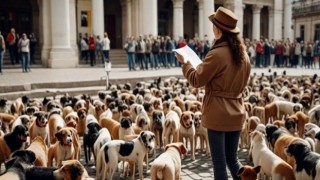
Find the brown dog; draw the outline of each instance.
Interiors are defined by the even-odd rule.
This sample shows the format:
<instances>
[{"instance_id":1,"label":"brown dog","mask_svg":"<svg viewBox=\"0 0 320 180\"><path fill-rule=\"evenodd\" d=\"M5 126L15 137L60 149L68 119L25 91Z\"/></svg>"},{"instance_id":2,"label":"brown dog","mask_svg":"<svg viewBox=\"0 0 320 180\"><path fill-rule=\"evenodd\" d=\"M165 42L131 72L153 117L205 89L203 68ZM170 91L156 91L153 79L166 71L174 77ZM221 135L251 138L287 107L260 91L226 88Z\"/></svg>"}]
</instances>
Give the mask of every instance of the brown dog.
<instances>
[{"instance_id":1,"label":"brown dog","mask_svg":"<svg viewBox=\"0 0 320 180\"><path fill-rule=\"evenodd\" d=\"M239 170L237 175L242 178L240 179L242 180L257 180L258 178L258 173L260 172L261 166L259 166L253 167L245 165L246 166L241 167Z\"/></svg>"},{"instance_id":2,"label":"brown dog","mask_svg":"<svg viewBox=\"0 0 320 180\"><path fill-rule=\"evenodd\" d=\"M153 161L151 168L151 179L153 180L168 179L174 179L179 180L181 175L181 156L186 154L187 150L183 143L179 142L178 143L174 143L168 144L165 148L165 152L163 153L157 158Z\"/></svg>"},{"instance_id":3,"label":"brown dog","mask_svg":"<svg viewBox=\"0 0 320 180\"><path fill-rule=\"evenodd\" d=\"M48 155L48 149L45 143L43 138L40 136L36 136L38 137L35 137L30 145L30 146L26 149L34 152L36 156L36 161L35 159L34 165L37 166L47 167Z\"/></svg>"},{"instance_id":4,"label":"brown dog","mask_svg":"<svg viewBox=\"0 0 320 180\"><path fill-rule=\"evenodd\" d=\"M48 119L49 129L49 133L50 143L53 144L56 142L56 138L55 134L62 128L66 125L64 120L61 115L61 110L56 108L57 109L52 110L49 115Z\"/></svg>"},{"instance_id":5,"label":"brown dog","mask_svg":"<svg viewBox=\"0 0 320 180\"><path fill-rule=\"evenodd\" d=\"M0 113L0 119L2 119L2 121L8 125L13 125L11 124L15 121L16 117L10 114L4 113Z\"/></svg>"},{"instance_id":6,"label":"brown dog","mask_svg":"<svg viewBox=\"0 0 320 180\"><path fill-rule=\"evenodd\" d=\"M79 135L79 136L83 136L85 134L86 124L87 109L83 107L81 109L80 107L77 111L77 114L79 119L77 123L77 131Z\"/></svg>"},{"instance_id":7,"label":"brown dog","mask_svg":"<svg viewBox=\"0 0 320 180\"><path fill-rule=\"evenodd\" d=\"M289 146L292 143L299 140L303 140L301 138L295 137L289 134L282 134L284 135L280 135L280 136L276 141L274 147L274 153L286 162L292 167L295 165L295 161L293 157L291 157L287 156L285 152L285 148Z\"/></svg>"},{"instance_id":8,"label":"brown dog","mask_svg":"<svg viewBox=\"0 0 320 180\"><path fill-rule=\"evenodd\" d=\"M296 113L292 115L287 118L289 120L294 120L297 124L298 133L299 137L303 137L304 130L305 126L305 124L309 122L309 117L307 115L300 111L296 112Z\"/></svg>"},{"instance_id":9,"label":"brown dog","mask_svg":"<svg viewBox=\"0 0 320 180\"><path fill-rule=\"evenodd\" d=\"M87 171L86 170L82 164L77 160L68 160L66 161L62 161L62 166L57 170L53 173L59 175L59 178L66 180L92 180L95 178L90 178Z\"/></svg>"},{"instance_id":10,"label":"brown dog","mask_svg":"<svg viewBox=\"0 0 320 180\"><path fill-rule=\"evenodd\" d=\"M76 130L76 129L68 127L65 127L61 129L55 135L58 141L52 146L49 148L48 157L48 167L52 167L52 159L55 158L57 166L60 167L63 160L76 160L79 158L80 150L80 145Z\"/></svg>"},{"instance_id":11,"label":"brown dog","mask_svg":"<svg viewBox=\"0 0 320 180\"><path fill-rule=\"evenodd\" d=\"M120 123L118 121L108 118L105 117L99 120L99 124L103 127L107 128L110 133L110 134L113 140L114 139L119 139L119 135Z\"/></svg>"},{"instance_id":12,"label":"brown dog","mask_svg":"<svg viewBox=\"0 0 320 180\"><path fill-rule=\"evenodd\" d=\"M181 142L185 142L182 140L185 138L186 147L188 147L187 145L189 139L191 146L191 150L192 160L195 160L195 145L194 140L195 134L194 117L194 113L190 111L187 111L183 112L181 117L180 120L179 138L180 143Z\"/></svg>"}]
</instances>

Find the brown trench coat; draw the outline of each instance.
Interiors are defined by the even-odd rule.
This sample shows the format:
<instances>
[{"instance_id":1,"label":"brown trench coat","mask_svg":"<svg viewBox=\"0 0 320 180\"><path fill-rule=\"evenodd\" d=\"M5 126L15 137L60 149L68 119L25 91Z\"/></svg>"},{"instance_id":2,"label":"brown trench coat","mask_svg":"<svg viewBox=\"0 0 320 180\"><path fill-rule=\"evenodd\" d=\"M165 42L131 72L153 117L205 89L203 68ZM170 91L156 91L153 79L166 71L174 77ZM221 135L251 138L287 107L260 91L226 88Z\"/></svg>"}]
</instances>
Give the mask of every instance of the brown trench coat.
<instances>
[{"instance_id":1,"label":"brown trench coat","mask_svg":"<svg viewBox=\"0 0 320 180\"><path fill-rule=\"evenodd\" d=\"M242 129L245 116L245 110L243 104L242 92L247 84L250 74L251 66L249 60L244 61L241 65L238 66L233 63L231 52L227 42L222 42L217 44L210 50L201 64L195 70L190 63L187 63L182 66L183 73L193 87L197 88L205 86L205 94L202 111L202 122L204 127L218 131L238 131Z\"/></svg>"}]
</instances>

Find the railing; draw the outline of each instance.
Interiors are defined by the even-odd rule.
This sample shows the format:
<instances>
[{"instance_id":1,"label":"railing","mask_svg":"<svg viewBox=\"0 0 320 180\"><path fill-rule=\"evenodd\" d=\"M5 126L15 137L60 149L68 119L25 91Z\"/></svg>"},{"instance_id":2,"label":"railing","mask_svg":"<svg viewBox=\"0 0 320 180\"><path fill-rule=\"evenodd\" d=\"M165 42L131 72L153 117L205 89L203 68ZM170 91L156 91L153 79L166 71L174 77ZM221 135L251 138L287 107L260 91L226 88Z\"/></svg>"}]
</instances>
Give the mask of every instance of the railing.
<instances>
[{"instance_id":1,"label":"railing","mask_svg":"<svg viewBox=\"0 0 320 180\"><path fill-rule=\"evenodd\" d=\"M320 3L319 1L317 2L311 3L309 4L301 3L298 5L299 4L294 4L292 10L292 16L307 15L316 13L320 13Z\"/></svg>"}]
</instances>

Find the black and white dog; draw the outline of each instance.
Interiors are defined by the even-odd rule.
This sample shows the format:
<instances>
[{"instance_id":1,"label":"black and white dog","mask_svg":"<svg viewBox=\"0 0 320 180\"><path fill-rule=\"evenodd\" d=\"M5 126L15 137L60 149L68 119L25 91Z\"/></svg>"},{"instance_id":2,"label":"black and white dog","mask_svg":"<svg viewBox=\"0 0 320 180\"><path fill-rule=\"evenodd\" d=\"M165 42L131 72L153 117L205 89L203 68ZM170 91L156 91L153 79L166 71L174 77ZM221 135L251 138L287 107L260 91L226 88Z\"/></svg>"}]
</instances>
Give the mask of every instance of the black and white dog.
<instances>
[{"instance_id":1,"label":"black and white dog","mask_svg":"<svg viewBox=\"0 0 320 180\"><path fill-rule=\"evenodd\" d=\"M96 122L92 122L87 125L88 133L84 134L83 143L84 150L86 163L88 164L89 160L90 162L91 152L95 151L94 150L94 144L98 136L98 133L102 127L97 123Z\"/></svg>"},{"instance_id":2,"label":"black and white dog","mask_svg":"<svg viewBox=\"0 0 320 180\"><path fill-rule=\"evenodd\" d=\"M122 140L113 140L107 143L100 149L100 153L102 153L102 159L96 159L99 161L104 161L101 163L105 163L106 168L104 169L109 172L104 172L103 175L109 174L107 179L113 179L114 172L115 172L118 166L118 161L125 161L134 162L138 161L139 178L143 180L143 160L146 156L146 163L148 168L148 153L154 149L155 145L154 141L155 137L154 133L150 131L142 131L139 136L131 141L127 142ZM132 179L134 179L135 166L134 164L132 172L133 172ZM105 180L105 177L101 178Z\"/></svg>"},{"instance_id":3,"label":"black and white dog","mask_svg":"<svg viewBox=\"0 0 320 180\"><path fill-rule=\"evenodd\" d=\"M5 164L6 168L6 172L4 174L0 175L0 180L5 180L9 179L13 180L14 179L18 179L22 180L26 179L25 173L25 169L29 167L33 164L36 159L36 154L35 156L34 152L27 150L18 150L12 154L12 158L8 161Z\"/></svg>"},{"instance_id":4,"label":"black and white dog","mask_svg":"<svg viewBox=\"0 0 320 180\"><path fill-rule=\"evenodd\" d=\"M296 164L294 171L296 179L299 180L316 180L320 179L320 155L316 153L312 152L306 143L302 141L296 141L292 143L291 143L285 151L286 152L288 156L292 156L295 158Z\"/></svg>"}]
</instances>

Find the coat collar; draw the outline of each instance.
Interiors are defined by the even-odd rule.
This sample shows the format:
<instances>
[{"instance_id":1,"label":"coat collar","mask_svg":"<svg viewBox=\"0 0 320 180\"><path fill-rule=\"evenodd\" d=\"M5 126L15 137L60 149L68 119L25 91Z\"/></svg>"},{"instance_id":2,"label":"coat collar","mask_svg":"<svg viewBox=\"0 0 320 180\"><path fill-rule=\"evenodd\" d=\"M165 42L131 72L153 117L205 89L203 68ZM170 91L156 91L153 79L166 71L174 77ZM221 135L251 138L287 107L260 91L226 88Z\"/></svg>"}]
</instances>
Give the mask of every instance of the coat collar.
<instances>
[{"instance_id":1,"label":"coat collar","mask_svg":"<svg viewBox=\"0 0 320 180\"><path fill-rule=\"evenodd\" d=\"M225 46L228 46L228 43L226 41L222 41L222 42L215 43L212 47L211 50L214 49Z\"/></svg>"}]
</instances>

